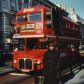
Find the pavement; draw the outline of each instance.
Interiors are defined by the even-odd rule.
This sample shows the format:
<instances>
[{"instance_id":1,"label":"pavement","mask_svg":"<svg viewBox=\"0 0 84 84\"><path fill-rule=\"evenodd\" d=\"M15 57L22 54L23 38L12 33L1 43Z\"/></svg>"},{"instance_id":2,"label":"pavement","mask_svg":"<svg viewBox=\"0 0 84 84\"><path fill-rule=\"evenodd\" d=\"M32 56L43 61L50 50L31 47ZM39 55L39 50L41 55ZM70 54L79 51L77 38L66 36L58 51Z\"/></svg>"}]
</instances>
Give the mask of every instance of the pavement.
<instances>
[{"instance_id":1,"label":"pavement","mask_svg":"<svg viewBox=\"0 0 84 84\"><path fill-rule=\"evenodd\" d=\"M11 68L0 68L0 75L7 74L5 73L13 72L15 70Z\"/></svg>"},{"instance_id":2,"label":"pavement","mask_svg":"<svg viewBox=\"0 0 84 84\"><path fill-rule=\"evenodd\" d=\"M77 73L74 77L65 83L66 84L84 84L84 69L83 69Z\"/></svg>"},{"instance_id":3,"label":"pavement","mask_svg":"<svg viewBox=\"0 0 84 84\"><path fill-rule=\"evenodd\" d=\"M13 71L15 70L11 67L12 66L8 64L10 63L6 63L4 66L0 67L0 75L2 75Z\"/></svg>"}]
</instances>

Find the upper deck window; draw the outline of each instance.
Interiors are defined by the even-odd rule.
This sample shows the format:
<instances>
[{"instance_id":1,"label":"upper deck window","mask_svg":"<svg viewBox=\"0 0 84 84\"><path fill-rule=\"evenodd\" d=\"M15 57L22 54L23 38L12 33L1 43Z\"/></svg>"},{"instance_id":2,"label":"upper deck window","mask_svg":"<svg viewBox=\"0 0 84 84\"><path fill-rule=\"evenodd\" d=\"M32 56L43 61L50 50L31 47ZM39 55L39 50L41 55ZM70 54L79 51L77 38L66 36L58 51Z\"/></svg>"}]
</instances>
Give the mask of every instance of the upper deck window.
<instances>
[{"instance_id":1,"label":"upper deck window","mask_svg":"<svg viewBox=\"0 0 84 84\"><path fill-rule=\"evenodd\" d=\"M40 17L42 17L41 14L42 13L33 13L29 15L29 21L41 21L42 18Z\"/></svg>"},{"instance_id":2,"label":"upper deck window","mask_svg":"<svg viewBox=\"0 0 84 84\"><path fill-rule=\"evenodd\" d=\"M26 14L25 15L17 16L17 22L21 22L34 21L41 21L42 17L41 12L36 13Z\"/></svg>"},{"instance_id":3,"label":"upper deck window","mask_svg":"<svg viewBox=\"0 0 84 84\"><path fill-rule=\"evenodd\" d=\"M21 16L17 16L17 22L24 22L28 21L28 19L27 15L23 15Z\"/></svg>"}]
</instances>

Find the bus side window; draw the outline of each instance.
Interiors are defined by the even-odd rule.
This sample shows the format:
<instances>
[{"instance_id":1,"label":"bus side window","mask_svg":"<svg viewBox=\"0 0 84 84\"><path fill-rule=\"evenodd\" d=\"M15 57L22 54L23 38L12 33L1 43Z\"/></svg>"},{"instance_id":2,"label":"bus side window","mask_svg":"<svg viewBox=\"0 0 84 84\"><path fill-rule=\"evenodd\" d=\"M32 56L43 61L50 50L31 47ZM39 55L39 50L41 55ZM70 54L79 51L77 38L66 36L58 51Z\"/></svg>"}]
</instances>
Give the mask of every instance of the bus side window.
<instances>
[{"instance_id":1,"label":"bus side window","mask_svg":"<svg viewBox=\"0 0 84 84\"><path fill-rule=\"evenodd\" d=\"M25 40L23 39L14 39L14 51L23 51L25 46Z\"/></svg>"},{"instance_id":2,"label":"bus side window","mask_svg":"<svg viewBox=\"0 0 84 84\"><path fill-rule=\"evenodd\" d=\"M24 39L20 39L19 41L19 45L18 43L19 47L18 50L21 51L23 51L25 46L25 42Z\"/></svg>"},{"instance_id":3,"label":"bus side window","mask_svg":"<svg viewBox=\"0 0 84 84\"><path fill-rule=\"evenodd\" d=\"M48 45L48 43L46 42L40 42L40 48L43 49L47 49Z\"/></svg>"},{"instance_id":4,"label":"bus side window","mask_svg":"<svg viewBox=\"0 0 84 84\"><path fill-rule=\"evenodd\" d=\"M27 39L27 43L26 41L27 47L29 49L34 49L38 46L36 44L36 39Z\"/></svg>"}]
</instances>

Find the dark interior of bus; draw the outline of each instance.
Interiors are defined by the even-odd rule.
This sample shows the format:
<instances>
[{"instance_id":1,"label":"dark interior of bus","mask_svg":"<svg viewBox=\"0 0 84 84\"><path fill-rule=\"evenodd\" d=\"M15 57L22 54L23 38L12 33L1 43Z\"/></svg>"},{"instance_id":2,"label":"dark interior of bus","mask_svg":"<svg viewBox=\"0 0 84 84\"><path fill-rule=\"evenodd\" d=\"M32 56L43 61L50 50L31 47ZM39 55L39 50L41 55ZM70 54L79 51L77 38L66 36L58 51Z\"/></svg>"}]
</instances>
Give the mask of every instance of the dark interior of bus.
<instances>
[{"instance_id":1,"label":"dark interior of bus","mask_svg":"<svg viewBox=\"0 0 84 84\"><path fill-rule=\"evenodd\" d=\"M26 39L14 39L14 50L17 48L18 51L24 51L26 49L27 50L40 49L47 49L48 43L50 42L46 41L41 41L40 43L39 39L35 38L28 38Z\"/></svg>"}]
</instances>

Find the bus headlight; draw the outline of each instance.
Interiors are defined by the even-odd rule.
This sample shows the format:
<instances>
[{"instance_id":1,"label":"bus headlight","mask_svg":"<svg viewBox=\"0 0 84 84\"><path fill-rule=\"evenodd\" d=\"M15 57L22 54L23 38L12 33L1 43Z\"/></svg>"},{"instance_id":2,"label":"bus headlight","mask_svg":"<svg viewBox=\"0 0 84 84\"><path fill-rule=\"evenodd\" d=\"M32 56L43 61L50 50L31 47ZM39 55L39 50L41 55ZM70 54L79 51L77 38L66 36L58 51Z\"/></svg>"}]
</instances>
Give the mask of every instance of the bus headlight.
<instances>
[{"instance_id":1,"label":"bus headlight","mask_svg":"<svg viewBox=\"0 0 84 84\"><path fill-rule=\"evenodd\" d=\"M34 60L34 64L36 64L37 60L35 58Z\"/></svg>"},{"instance_id":2,"label":"bus headlight","mask_svg":"<svg viewBox=\"0 0 84 84\"><path fill-rule=\"evenodd\" d=\"M41 63L39 59L34 59L34 64L40 64Z\"/></svg>"},{"instance_id":3,"label":"bus headlight","mask_svg":"<svg viewBox=\"0 0 84 84\"><path fill-rule=\"evenodd\" d=\"M17 63L17 60L12 61L15 63Z\"/></svg>"},{"instance_id":4,"label":"bus headlight","mask_svg":"<svg viewBox=\"0 0 84 84\"><path fill-rule=\"evenodd\" d=\"M37 64L40 64L41 63L39 59L37 62Z\"/></svg>"}]
</instances>

